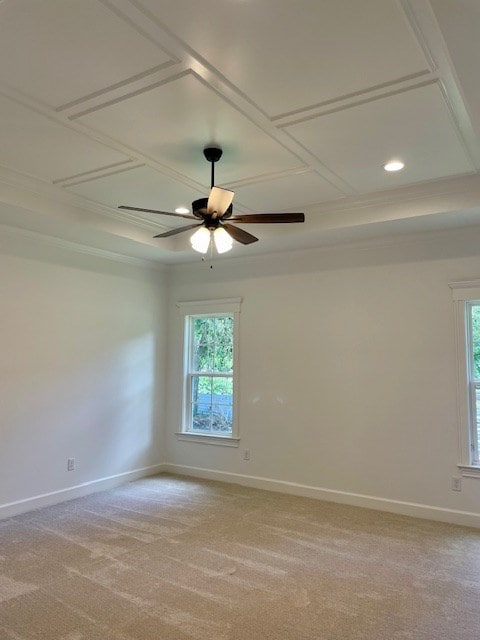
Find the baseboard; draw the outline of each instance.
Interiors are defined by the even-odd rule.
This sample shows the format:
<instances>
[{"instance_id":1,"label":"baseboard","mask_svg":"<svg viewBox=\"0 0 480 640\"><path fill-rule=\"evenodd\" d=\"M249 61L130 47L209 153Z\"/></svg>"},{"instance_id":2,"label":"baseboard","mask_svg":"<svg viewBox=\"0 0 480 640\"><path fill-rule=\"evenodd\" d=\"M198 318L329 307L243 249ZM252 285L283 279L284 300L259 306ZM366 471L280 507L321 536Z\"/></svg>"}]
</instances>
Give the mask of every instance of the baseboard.
<instances>
[{"instance_id":1,"label":"baseboard","mask_svg":"<svg viewBox=\"0 0 480 640\"><path fill-rule=\"evenodd\" d=\"M166 471L164 463L145 467L98 479L49 493L37 495L32 497L0 505L0 519L7 518L36 509L52 505L100 491L116 487L129 481L156 474Z\"/></svg>"},{"instance_id":2,"label":"baseboard","mask_svg":"<svg viewBox=\"0 0 480 640\"><path fill-rule=\"evenodd\" d=\"M167 463L163 467L163 471L183 475L226 482L261 489L355 506L394 513L408 516L480 528L480 514L471 512L443 508L416 503L406 502L306 485L260 477Z\"/></svg>"},{"instance_id":3,"label":"baseboard","mask_svg":"<svg viewBox=\"0 0 480 640\"><path fill-rule=\"evenodd\" d=\"M267 478L168 463L162 463L94 480L60 490L1 505L0 506L0 520L33 510L112 488L133 480L165 472L231 483L266 490L339 503L420 518L480 528L480 514L458 510L448 509L416 503L406 502L306 485Z\"/></svg>"}]
</instances>

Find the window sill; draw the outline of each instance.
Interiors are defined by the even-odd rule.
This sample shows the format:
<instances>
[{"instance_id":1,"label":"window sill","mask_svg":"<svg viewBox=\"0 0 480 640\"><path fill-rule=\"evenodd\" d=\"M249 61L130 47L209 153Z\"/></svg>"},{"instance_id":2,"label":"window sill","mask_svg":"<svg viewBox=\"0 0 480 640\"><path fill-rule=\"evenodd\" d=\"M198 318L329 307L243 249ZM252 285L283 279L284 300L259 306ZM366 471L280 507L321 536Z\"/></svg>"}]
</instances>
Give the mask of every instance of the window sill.
<instances>
[{"instance_id":1,"label":"window sill","mask_svg":"<svg viewBox=\"0 0 480 640\"><path fill-rule=\"evenodd\" d=\"M177 439L181 441L188 441L197 443L231 447L238 447L240 442L240 438L228 436L220 436L208 434L202 434L187 432L176 432Z\"/></svg>"},{"instance_id":2,"label":"window sill","mask_svg":"<svg viewBox=\"0 0 480 640\"><path fill-rule=\"evenodd\" d=\"M457 465L460 471L462 476L467 477L473 477L480 478L480 466L476 465L466 465L461 464Z\"/></svg>"}]
</instances>

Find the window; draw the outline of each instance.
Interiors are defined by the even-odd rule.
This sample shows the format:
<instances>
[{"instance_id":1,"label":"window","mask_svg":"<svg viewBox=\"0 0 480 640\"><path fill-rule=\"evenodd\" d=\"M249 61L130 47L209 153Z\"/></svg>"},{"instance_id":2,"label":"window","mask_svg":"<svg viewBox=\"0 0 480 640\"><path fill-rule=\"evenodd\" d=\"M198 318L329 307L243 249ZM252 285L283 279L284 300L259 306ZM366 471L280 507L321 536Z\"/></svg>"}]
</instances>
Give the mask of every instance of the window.
<instances>
[{"instance_id":1,"label":"window","mask_svg":"<svg viewBox=\"0 0 480 640\"><path fill-rule=\"evenodd\" d=\"M480 465L479 456L480 414L480 301L466 302L465 308L466 312L466 352L467 372L469 404L470 410L470 436L471 462L475 465Z\"/></svg>"},{"instance_id":2,"label":"window","mask_svg":"<svg viewBox=\"0 0 480 640\"><path fill-rule=\"evenodd\" d=\"M464 475L480 476L480 280L460 283L451 283L455 308L456 331L457 337L458 383L459 432L460 454L460 462L459 466Z\"/></svg>"},{"instance_id":3,"label":"window","mask_svg":"<svg viewBox=\"0 0 480 640\"><path fill-rule=\"evenodd\" d=\"M181 432L177 435L199 441L238 446L236 389L237 385L237 348L238 316L240 308L240 300L231 300L188 303L179 303L184 323L184 368L183 391L183 415Z\"/></svg>"}]
</instances>

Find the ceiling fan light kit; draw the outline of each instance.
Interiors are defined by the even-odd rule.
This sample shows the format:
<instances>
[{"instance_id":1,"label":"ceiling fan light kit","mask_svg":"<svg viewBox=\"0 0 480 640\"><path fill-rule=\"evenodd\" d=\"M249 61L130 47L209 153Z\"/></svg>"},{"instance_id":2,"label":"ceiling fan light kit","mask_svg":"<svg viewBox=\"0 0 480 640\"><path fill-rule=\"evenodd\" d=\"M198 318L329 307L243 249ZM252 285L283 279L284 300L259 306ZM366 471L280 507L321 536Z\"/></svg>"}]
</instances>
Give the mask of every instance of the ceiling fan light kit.
<instances>
[{"instance_id":1,"label":"ceiling fan light kit","mask_svg":"<svg viewBox=\"0 0 480 640\"><path fill-rule=\"evenodd\" d=\"M215 186L214 166L224 153L220 147L207 146L203 151L206 160L211 163L211 190L208 198L201 198L192 202L192 215L178 212L177 213L122 205L118 208L183 218L197 223L173 229L155 236L155 238L166 238L197 227L190 240L193 249L203 254L207 253L213 239L217 252L221 254L230 251L235 240L245 245L258 241L258 238L238 227L230 222L253 223L300 223L305 221L304 213L274 213L244 214L233 216L233 208L232 203L234 195L233 191Z\"/></svg>"}]
</instances>

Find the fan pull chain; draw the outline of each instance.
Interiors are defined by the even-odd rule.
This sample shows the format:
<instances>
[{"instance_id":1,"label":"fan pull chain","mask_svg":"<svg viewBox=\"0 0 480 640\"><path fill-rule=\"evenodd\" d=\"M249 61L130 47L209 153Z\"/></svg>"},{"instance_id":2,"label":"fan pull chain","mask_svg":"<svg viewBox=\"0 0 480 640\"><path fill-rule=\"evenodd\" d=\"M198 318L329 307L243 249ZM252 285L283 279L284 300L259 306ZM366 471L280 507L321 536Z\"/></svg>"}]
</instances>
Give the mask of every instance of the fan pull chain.
<instances>
[{"instance_id":1,"label":"fan pull chain","mask_svg":"<svg viewBox=\"0 0 480 640\"><path fill-rule=\"evenodd\" d=\"M209 258L208 259L210 262L209 268L212 269L213 269L213 241L211 241L209 246L210 254ZM203 262L207 262L207 257L204 255L202 255L201 260Z\"/></svg>"},{"instance_id":2,"label":"fan pull chain","mask_svg":"<svg viewBox=\"0 0 480 640\"><path fill-rule=\"evenodd\" d=\"M210 269L213 269L213 235L211 231L211 233L210 250L210 260L211 264L210 265ZM214 166L212 162L212 172L213 170L213 166Z\"/></svg>"}]
</instances>

